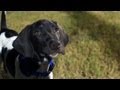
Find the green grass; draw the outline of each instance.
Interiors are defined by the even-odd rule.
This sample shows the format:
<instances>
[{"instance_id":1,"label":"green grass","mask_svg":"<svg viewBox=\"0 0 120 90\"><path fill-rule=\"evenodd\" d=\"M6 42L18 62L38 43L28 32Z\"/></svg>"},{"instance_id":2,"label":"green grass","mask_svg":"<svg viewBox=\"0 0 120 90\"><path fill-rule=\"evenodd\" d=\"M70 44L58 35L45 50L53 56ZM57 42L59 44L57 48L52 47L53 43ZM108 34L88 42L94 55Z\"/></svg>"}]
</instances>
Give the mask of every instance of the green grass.
<instances>
[{"instance_id":1,"label":"green grass","mask_svg":"<svg viewBox=\"0 0 120 90\"><path fill-rule=\"evenodd\" d=\"M99 79L106 78L120 78L120 12L99 12L95 11L83 12L77 12L73 11L69 12L57 11L48 11L32 12L34 11L26 12L20 11L18 12L8 12L7 19L9 28L12 28L19 32L28 24L30 24L40 19L45 19L54 20L58 22L64 29L68 34L70 38L70 42L66 48L66 53L64 56L60 55L56 58L55 59L56 64L55 68L53 72L56 79L78 79L95 78L96 79L101 78Z\"/></svg>"}]
</instances>

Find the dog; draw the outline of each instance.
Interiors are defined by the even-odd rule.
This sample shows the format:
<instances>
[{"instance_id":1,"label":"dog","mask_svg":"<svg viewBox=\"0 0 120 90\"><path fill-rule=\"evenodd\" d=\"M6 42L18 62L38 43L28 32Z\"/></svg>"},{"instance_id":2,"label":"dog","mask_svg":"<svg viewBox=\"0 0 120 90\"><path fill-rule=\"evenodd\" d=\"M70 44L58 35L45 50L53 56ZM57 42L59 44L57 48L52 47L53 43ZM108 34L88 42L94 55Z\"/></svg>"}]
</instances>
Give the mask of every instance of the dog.
<instances>
[{"instance_id":1,"label":"dog","mask_svg":"<svg viewBox=\"0 0 120 90\"><path fill-rule=\"evenodd\" d=\"M65 48L69 41L69 40L68 36L57 22L55 21L43 19L41 20L39 20L29 25L27 25L18 35L17 33L10 37L13 38L13 37L15 38L10 41L11 48L8 49L8 47L3 45L0 47L2 47L1 52L1 56L3 60L4 64L5 71L6 71L9 77L9 78L20 79L53 79L53 74L52 70L54 69L55 64L53 58L57 56L59 54L65 54ZM3 12L2 11L1 27L5 27L6 29L6 22L5 13ZM9 31L5 30L1 29L1 32L7 32ZM1 42L4 41L0 37L1 41ZM8 41L6 40L5 40L6 43ZM4 47L6 48L3 48Z\"/></svg>"}]
</instances>

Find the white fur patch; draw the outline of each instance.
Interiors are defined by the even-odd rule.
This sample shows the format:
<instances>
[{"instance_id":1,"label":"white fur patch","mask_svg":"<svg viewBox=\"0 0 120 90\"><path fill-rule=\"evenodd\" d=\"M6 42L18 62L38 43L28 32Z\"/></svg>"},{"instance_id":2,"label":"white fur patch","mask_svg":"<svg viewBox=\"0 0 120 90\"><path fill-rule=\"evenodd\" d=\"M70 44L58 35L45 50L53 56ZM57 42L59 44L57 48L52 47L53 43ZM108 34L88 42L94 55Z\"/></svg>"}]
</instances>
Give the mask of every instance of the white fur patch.
<instances>
[{"instance_id":1,"label":"white fur patch","mask_svg":"<svg viewBox=\"0 0 120 90\"><path fill-rule=\"evenodd\" d=\"M52 71L49 75L49 78L52 79L53 79L53 73Z\"/></svg>"},{"instance_id":2,"label":"white fur patch","mask_svg":"<svg viewBox=\"0 0 120 90\"><path fill-rule=\"evenodd\" d=\"M8 49L9 50L13 48L12 44L13 42L17 37L18 36L15 36L8 38L5 36L5 32L4 32L0 34L0 53L3 47L4 47Z\"/></svg>"},{"instance_id":3,"label":"white fur patch","mask_svg":"<svg viewBox=\"0 0 120 90\"><path fill-rule=\"evenodd\" d=\"M44 58L44 62L47 62L49 60L46 58Z\"/></svg>"}]
</instances>

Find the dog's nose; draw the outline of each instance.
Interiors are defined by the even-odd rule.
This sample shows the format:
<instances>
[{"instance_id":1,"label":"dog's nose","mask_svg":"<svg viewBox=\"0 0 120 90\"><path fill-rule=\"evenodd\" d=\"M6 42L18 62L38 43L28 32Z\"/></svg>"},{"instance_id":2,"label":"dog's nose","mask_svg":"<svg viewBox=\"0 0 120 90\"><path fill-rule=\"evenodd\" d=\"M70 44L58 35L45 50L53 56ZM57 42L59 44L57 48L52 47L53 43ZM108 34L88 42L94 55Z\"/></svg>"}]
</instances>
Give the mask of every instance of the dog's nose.
<instances>
[{"instance_id":1,"label":"dog's nose","mask_svg":"<svg viewBox=\"0 0 120 90\"><path fill-rule=\"evenodd\" d=\"M50 43L50 47L52 50L56 50L60 48L60 42L59 41L55 41L53 39Z\"/></svg>"}]
</instances>

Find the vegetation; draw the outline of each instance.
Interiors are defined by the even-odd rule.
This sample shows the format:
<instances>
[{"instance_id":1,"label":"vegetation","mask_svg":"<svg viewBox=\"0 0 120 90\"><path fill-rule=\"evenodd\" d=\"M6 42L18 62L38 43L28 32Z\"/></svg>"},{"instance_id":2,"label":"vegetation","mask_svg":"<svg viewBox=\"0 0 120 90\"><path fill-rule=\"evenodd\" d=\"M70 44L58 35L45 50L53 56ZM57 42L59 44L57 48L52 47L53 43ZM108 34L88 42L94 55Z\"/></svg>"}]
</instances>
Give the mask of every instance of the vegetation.
<instances>
[{"instance_id":1,"label":"vegetation","mask_svg":"<svg viewBox=\"0 0 120 90\"><path fill-rule=\"evenodd\" d=\"M120 12L116 12L108 11L110 12L96 11L79 11L81 12L75 11L28 11L19 11L13 12L15 11L10 12L10 10L7 15L7 20L9 28L12 28L19 32L27 25L32 23L40 19L45 19L54 20L58 22L64 29L66 33L68 33L70 40L69 44L66 48L66 53L63 57L63 55L59 55L55 60L56 65L54 71L54 78L57 79L85 79L92 78L96 79L115 78L120 78Z\"/></svg>"}]
</instances>

